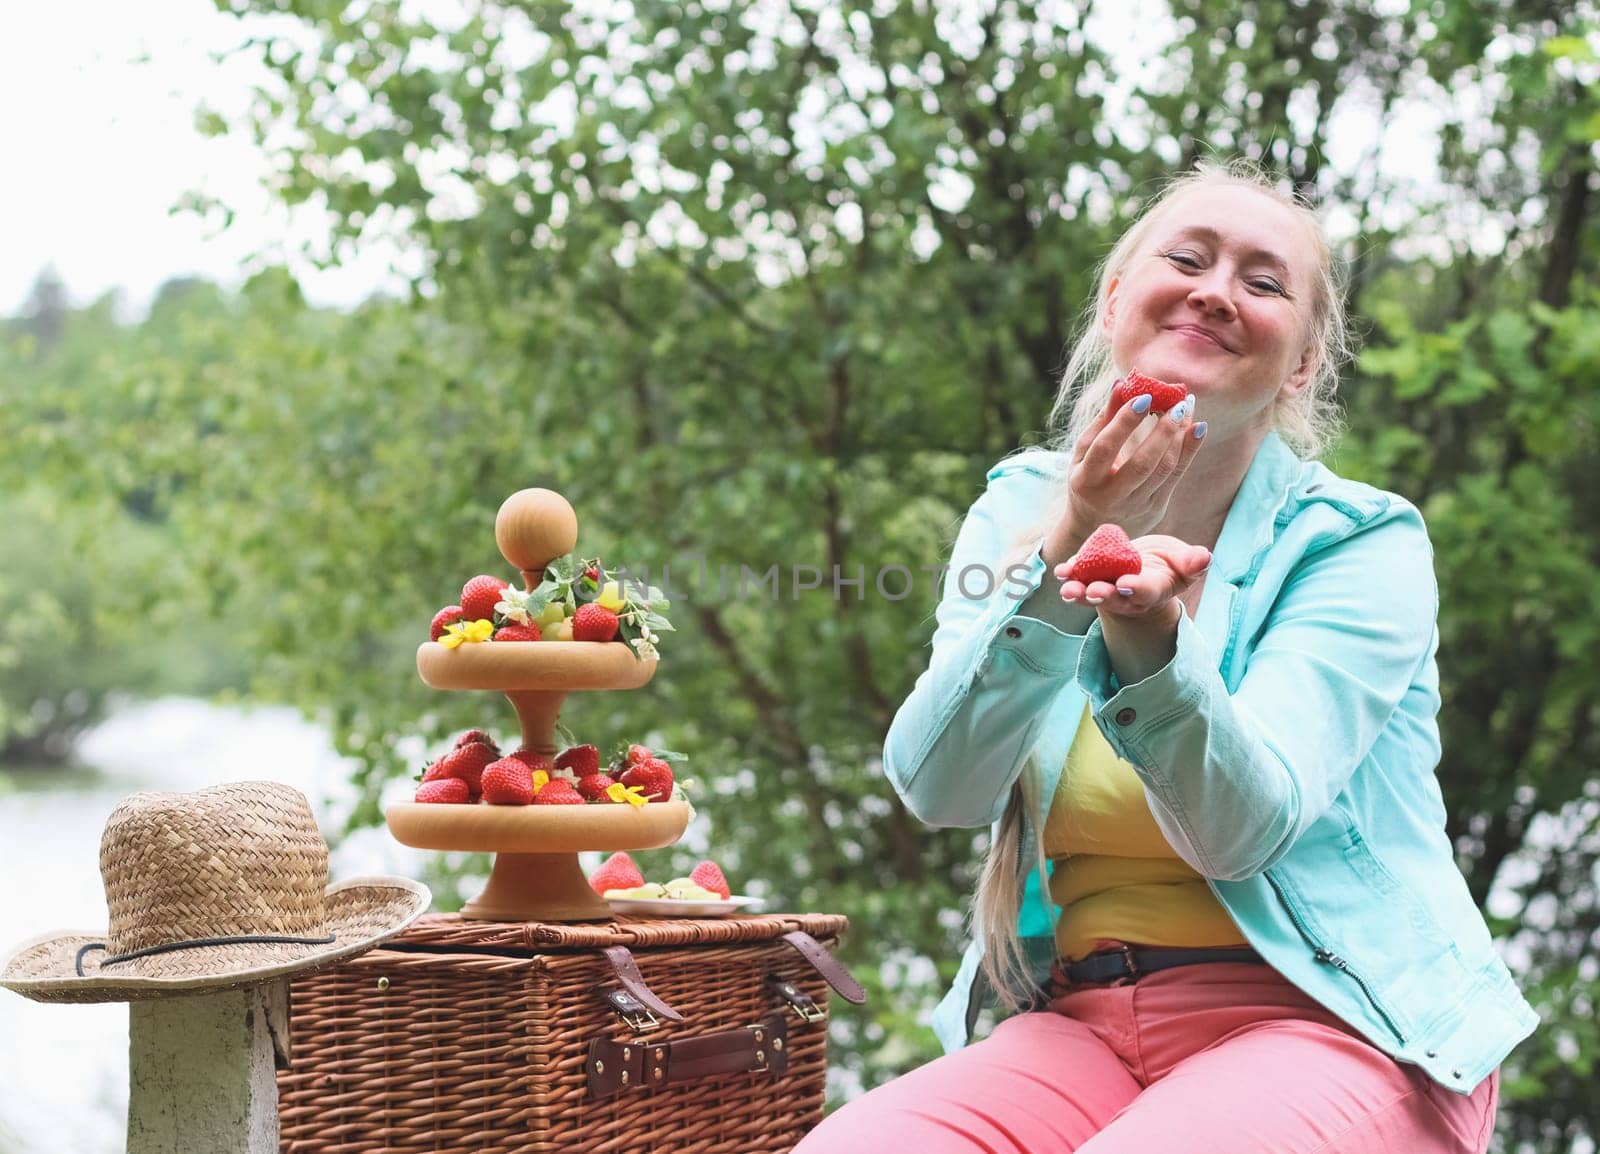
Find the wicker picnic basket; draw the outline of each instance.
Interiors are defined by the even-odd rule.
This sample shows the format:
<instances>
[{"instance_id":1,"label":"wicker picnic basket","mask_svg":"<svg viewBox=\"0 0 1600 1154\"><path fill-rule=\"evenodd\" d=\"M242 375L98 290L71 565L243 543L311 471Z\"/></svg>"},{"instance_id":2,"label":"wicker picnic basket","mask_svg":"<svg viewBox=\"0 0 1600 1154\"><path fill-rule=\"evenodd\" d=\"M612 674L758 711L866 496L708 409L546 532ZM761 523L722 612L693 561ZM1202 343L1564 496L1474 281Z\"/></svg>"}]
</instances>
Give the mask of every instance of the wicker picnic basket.
<instances>
[{"instance_id":1,"label":"wicker picnic basket","mask_svg":"<svg viewBox=\"0 0 1600 1154\"><path fill-rule=\"evenodd\" d=\"M623 920L606 923L513 923L464 920L455 915L427 915L387 945L340 966L297 978L291 986L291 1064L278 1074L281 1151L297 1154L350 1154L392 1150L518 1154L759 1154L788 1151L823 1115L829 986L856 1002L863 993L832 955L848 920L835 915L773 915L723 919Z\"/></svg>"}]
</instances>

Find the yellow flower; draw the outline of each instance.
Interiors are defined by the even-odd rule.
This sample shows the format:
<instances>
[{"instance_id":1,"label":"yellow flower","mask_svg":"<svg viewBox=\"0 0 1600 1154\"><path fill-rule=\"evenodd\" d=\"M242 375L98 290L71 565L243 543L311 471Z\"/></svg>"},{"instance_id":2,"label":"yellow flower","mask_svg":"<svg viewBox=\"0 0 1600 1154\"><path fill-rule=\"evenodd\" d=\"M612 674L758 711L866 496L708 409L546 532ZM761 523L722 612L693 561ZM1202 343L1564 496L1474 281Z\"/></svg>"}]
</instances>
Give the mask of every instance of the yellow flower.
<instances>
[{"instance_id":1,"label":"yellow flower","mask_svg":"<svg viewBox=\"0 0 1600 1154\"><path fill-rule=\"evenodd\" d=\"M550 775L546 770L537 770L532 773L532 782L535 795L537 795L542 788L550 782Z\"/></svg>"},{"instance_id":2,"label":"yellow flower","mask_svg":"<svg viewBox=\"0 0 1600 1154\"><path fill-rule=\"evenodd\" d=\"M446 627L445 633L440 639L440 644L449 649L454 649L466 642L482 642L490 640L494 631L493 622L484 618L470 622L455 622Z\"/></svg>"},{"instance_id":3,"label":"yellow flower","mask_svg":"<svg viewBox=\"0 0 1600 1154\"><path fill-rule=\"evenodd\" d=\"M629 787L617 782L606 788L606 796L614 803L620 803L625 802L636 807L644 806L648 800L639 786Z\"/></svg>"}]
</instances>

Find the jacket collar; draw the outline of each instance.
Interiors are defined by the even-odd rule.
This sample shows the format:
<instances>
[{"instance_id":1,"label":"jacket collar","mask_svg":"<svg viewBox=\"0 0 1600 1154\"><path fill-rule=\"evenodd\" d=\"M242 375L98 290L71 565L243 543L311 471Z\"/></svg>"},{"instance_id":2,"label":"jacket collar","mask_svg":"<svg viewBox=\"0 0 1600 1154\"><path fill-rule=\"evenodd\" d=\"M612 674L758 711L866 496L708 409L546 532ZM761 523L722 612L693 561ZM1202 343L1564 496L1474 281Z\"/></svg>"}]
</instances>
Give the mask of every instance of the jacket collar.
<instances>
[{"instance_id":1,"label":"jacket collar","mask_svg":"<svg viewBox=\"0 0 1600 1154\"><path fill-rule=\"evenodd\" d=\"M1257 450L1229 510L1214 550L1211 569L1207 577L1195 622L1201 634L1215 646L1219 664L1225 660L1229 637L1229 621L1239 583L1251 570L1257 557L1269 547L1277 531L1277 522L1304 471L1305 463L1287 446L1275 431L1269 431Z\"/></svg>"}]
</instances>

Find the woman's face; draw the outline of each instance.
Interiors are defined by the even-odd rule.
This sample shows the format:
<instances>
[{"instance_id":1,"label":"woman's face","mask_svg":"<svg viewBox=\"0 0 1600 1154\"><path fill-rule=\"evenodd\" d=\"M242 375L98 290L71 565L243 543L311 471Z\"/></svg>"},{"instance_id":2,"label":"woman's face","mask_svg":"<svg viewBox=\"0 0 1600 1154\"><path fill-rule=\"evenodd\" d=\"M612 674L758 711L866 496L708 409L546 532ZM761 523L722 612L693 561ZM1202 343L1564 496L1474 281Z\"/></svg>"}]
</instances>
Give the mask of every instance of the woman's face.
<instances>
[{"instance_id":1,"label":"woman's face","mask_svg":"<svg viewBox=\"0 0 1600 1154\"><path fill-rule=\"evenodd\" d=\"M1310 301L1317 274L1317 253L1303 223L1292 211L1267 195L1239 186L1212 186L1186 192L1160 210L1143 245L1132 256L1122 276L1109 283L1107 328L1118 372L1133 370L1185 385L1197 396L1197 417L1214 423L1222 416L1234 429L1269 426L1277 398L1301 391L1309 382L1312 360L1308 340Z\"/></svg>"}]
</instances>

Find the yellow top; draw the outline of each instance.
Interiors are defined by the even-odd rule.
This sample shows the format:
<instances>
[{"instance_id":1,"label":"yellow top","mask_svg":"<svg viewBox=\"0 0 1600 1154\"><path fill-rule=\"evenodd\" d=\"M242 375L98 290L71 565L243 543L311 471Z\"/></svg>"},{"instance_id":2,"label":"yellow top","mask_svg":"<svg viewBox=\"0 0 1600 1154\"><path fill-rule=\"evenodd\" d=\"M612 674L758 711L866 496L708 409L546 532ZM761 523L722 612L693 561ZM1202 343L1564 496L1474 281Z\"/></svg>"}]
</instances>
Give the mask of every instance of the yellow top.
<instances>
[{"instance_id":1,"label":"yellow top","mask_svg":"<svg viewBox=\"0 0 1600 1154\"><path fill-rule=\"evenodd\" d=\"M1133 766L1119 758L1091 718L1086 705L1042 834L1045 855L1055 862L1050 885L1052 900L1063 908L1056 932L1058 954L1072 961L1116 942L1176 947L1244 946L1248 943L1200 874L1175 854L1156 824Z\"/></svg>"}]
</instances>

